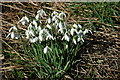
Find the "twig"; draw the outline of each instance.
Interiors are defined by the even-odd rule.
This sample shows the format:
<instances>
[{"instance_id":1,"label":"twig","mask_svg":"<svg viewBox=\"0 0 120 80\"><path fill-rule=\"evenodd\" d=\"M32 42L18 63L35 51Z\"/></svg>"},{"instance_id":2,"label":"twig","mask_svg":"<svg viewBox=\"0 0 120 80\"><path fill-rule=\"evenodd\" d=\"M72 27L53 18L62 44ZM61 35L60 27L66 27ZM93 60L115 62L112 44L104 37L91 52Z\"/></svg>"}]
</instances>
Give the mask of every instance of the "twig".
<instances>
[{"instance_id":1,"label":"twig","mask_svg":"<svg viewBox=\"0 0 120 80\"><path fill-rule=\"evenodd\" d=\"M20 10L29 14L33 16L34 18L35 16L35 14L31 13L26 10L16 7L14 7L10 5L5 5L1 4L4 6L9 7L15 9Z\"/></svg>"},{"instance_id":2,"label":"twig","mask_svg":"<svg viewBox=\"0 0 120 80\"><path fill-rule=\"evenodd\" d=\"M17 51L12 48L9 44L4 41L5 40L0 39L2 42L3 42L15 52L23 61L25 59L21 56L20 55Z\"/></svg>"}]
</instances>

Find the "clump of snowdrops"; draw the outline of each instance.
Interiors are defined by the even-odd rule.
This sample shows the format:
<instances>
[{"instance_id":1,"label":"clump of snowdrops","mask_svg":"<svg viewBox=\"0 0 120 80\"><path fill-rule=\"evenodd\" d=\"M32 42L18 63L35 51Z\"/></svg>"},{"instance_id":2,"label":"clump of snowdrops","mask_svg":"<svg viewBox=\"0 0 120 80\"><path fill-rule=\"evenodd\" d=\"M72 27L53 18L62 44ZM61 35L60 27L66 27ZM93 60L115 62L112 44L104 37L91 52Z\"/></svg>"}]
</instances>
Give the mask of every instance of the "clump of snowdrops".
<instances>
[{"instance_id":1,"label":"clump of snowdrops","mask_svg":"<svg viewBox=\"0 0 120 80\"><path fill-rule=\"evenodd\" d=\"M37 11L37 15L32 19L30 19L26 16L21 19L18 23L22 24L23 26L27 26L27 28L24 34L19 32L19 29L18 30L17 26L11 27L9 31L10 32L7 37L11 37L13 39L19 39L22 41L23 45L23 47L24 55L28 55L23 57L27 60L24 60L29 62L26 62L27 66L28 65L30 66L25 69L29 70L37 75L37 77L41 79L50 78L58 78L62 75L77 61L75 58L78 51L78 50L84 41L84 39L83 39L86 34L87 33L92 31L89 30L84 28L79 24L67 24L65 20L66 16L67 17L65 13L63 12L57 13L59 12L54 11L52 14L48 14L47 16L46 12L42 9ZM26 39L28 44L21 39ZM19 33L19 35L15 35L18 34ZM28 47L29 45L29 49ZM30 67L32 68L29 68Z\"/></svg>"}]
</instances>

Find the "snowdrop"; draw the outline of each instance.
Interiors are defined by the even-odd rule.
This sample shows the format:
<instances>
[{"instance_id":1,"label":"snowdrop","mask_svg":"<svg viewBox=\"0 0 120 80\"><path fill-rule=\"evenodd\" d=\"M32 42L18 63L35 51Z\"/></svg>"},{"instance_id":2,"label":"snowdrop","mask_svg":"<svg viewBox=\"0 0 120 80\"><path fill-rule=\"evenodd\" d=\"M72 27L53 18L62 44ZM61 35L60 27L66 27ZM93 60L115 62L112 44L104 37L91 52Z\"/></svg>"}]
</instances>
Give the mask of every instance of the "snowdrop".
<instances>
[{"instance_id":1,"label":"snowdrop","mask_svg":"<svg viewBox=\"0 0 120 80\"><path fill-rule=\"evenodd\" d=\"M24 16L26 17L24 17L17 23L21 22L23 26L24 24L25 26L26 22L30 22L29 21L28 17Z\"/></svg>"},{"instance_id":2,"label":"snowdrop","mask_svg":"<svg viewBox=\"0 0 120 80\"><path fill-rule=\"evenodd\" d=\"M63 41L63 39L69 42L70 39L68 35L67 36L66 32L62 39Z\"/></svg>"},{"instance_id":3,"label":"snowdrop","mask_svg":"<svg viewBox=\"0 0 120 80\"><path fill-rule=\"evenodd\" d=\"M66 49L68 49L68 43L66 46Z\"/></svg>"},{"instance_id":4,"label":"snowdrop","mask_svg":"<svg viewBox=\"0 0 120 80\"><path fill-rule=\"evenodd\" d=\"M48 34L46 38L46 40L50 39L54 40L53 36L50 34Z\"/></svg>"},{"instance_id":5,"label":"snowdrop","mask_svg":"<svg viewBox=\"0 0 120 80\"><path fill-rule=\"evenodd\" d=\"M58 16L56 15L52 17L52 21L58 21L57 20ZM56 23L57 22L55 22L55 23Z\"/></svg>"},{"instance_id":6,"label":"snowdrop","mask_svg":"<svg viewBox=\"0 0 120 80\"><path fill-rule=\"evenodd\" d=\"M17 31L17 28L14 26L10 28L9 31L10 33L12 30Z\"/></svg>"},{"instance_id":7,"label":"snowdrop","mask_svg":"<svg viewBox=\"0 0 120 80\"><path fill-rule=\"evenodd\" d=\"M45 26L49 29L52 29L50 25L48 24Z\"/></svg>"},{"instance_id":8,"label":"snowdrop","mask_svg":"<svg viewBox=\"0 0 120 80\"><path fill-rule=\"evenodd\" d=\"M34 37L36 38L31 38L28 40L32 43L36 43L34 42L38 41L38 37Z\"/></svg>"},{"instance_id":9,"label":"snowdrop","mask_svg":"<svg viewBox=\"0 0 120 80\"><path fill-rule=\"evenodd\" d=\"M50 24L51 22L51 18L49 18L46 20L47 21L45 22Z\"/></svg>"},{"instance_id":10,"label":"snowdrop","mask_svg":"<svg viewBox=\"0 0 120 80\"><path fill-rule=\"evenodd\" d=\"M70 32L73 37L75 31L77 34L77 30L73 28L70 30Z\"/></svg>"},{"instance_id":11,"label":"snowdrop","mask_svg":"<svg viewBox=\"0 0 120 80\"><path fill-rule=\"evenodd\" d=\"M33 28L32 23L30 23L28 27L29 30Z\"/></svg>"},{"instance_id":12,"label":"snowdrop","mask_svg":"<svg viewBox=\"0 0 120 80\"><path fill-rule=\"evenodd\" d=\"M26 33L26 39L29 39L30 37L31 35L32 37L36 35L34 34L33 30L26 30L25 35Z\"/></svg>"},{"instance_id":13,"label":"snowdrop","mask_svg":"<svg viewBox=\"0 0 120 80\"><path fill-rule=\"evenodd\" d=\"M73 37L73 41L76 46L77 42L76 41Z\"/></svg>"},{"instance_id":14,"label":"snowdrop","mask_svg":"<svg viewBox=\"0 0 120 80\"><path fill-rule=\"evenodd\" d=\"M84 39L83 38L86 33L90 32L92 31L85 29L86 30L82 30L82 26L79 24L74 24L70 27L69 28L67 24L64 20L65 17L66 19L66 14L63 12L59 13L55 11L47 18L45 18L47 14L46 15L45 10L44 12L42 8L41 10L39 10L37 11L37 15L35 17L35 19L34 19L30 22L28 18L26 16L22 18L19 22L20 22L24 25L29 22L27 30L25 32L26 39L27 39L32 43L36 43L34 42L39 41L40 43L46 40L46 41L49 40L53 40L58 39L65 40L69 42L72 41L76 46L77 42L81 42L80 41L84 42ZM16 39L20 38L15 35L15 31L17 31L17 28L14 26L10 28L9 32L10 32L12 33L10 33L6 36L9 37L9 35L12 39ZM42 21L44 22L41 22L41 18L44 18L46 22ZM50 31L53 30L55 31ZM14 31L12 32L10 31Z\"/></svg>"},{"instance_id":15,"label":"snowdrop","mask_svg":"<svg viewBox=\"0 0 120 80\"><path fill-rule=\"evenodd\" d=\"M61 21L59 24L59 29L63 29L63 26Z\"/></svg>"},{"instance_id":16,"label":"snowdrop","mask_svg":"<svg viewBox=\"0 0 120 80\"><path fill-rule=\"evenodd\" d=\"M15 36L14 32L11 32L11 37L13 40Z\"/></svg>"},{"instance_id":17,"label":"snowdrop","mask_svg":"<svg viewBox=\"0 0 120 80\"><path fill-rule=\"evenodd\" d=\"M37 29L37 25L38 25L36 21L34 19L33 22L32 22L35 28L36 29Z\"/></svg>"},{"instance_id":18,"label":"snowdrop","mask_svg":"<svg viewBox=\"0 0 120 80\"><path fill-rule=\"evenodd\" d=\"M66 14L63 12L62 11L59 15L59 19L62 20L63 20L64 16L66 19Z\"/></svg>"},{"instance_id":19,"label":"snowdrop","mask_svg":"<svg viewBox=\"0 0 120 80\"><path fill-rule=\"evenodd\" d=\"M47 50L51 51L53 50L49 47L47 46L46 46L43 51L45 54L49 51Z\"/></svg>"},{"instance_id":20,"label":"snowdrop","mask_svg":"<svg viewBox=\"0 0 120 80\"><path fill-rule=\"evenodd\" d=\"M41 26L38 26L37 30L40 31L42 29Z\"/></svg>"},{"instance_id":21,"label":"snowdrop","mask_svg":"<svg viewBox=\"0 0 120 80\"><path fill-rule=\"evenodd\" d=\"M79 25L75 24L72 26L77 29L79 27L77 26Z\"/></svg>"},{"instance_id":22,"label":"snowdrop","mask_svg":"<svg viewBox=\"0 0 120 80\"><path fill-rule=\"evenodd\" d=\"M51 15L52 17L59 14L57 13L59 12L54 11Z\"/></svg>"},{"instance_id":23,"label":"snowdrop","mask_svg":"<svg viewBox=\"0 0 120 80\"><path fill-rule=\"evenodd\" d=\"M83 28L82 27L79 23L78 26L79 28Z\"/></svg>"},{"instance_id":24,"label":"snowdrop","mask_svg":"<svg viewBox=\"0 0 120 80\"><path fill-rule=\"evenodd\" d=\"M43 15L47 16L47 15L43 9L39 10L37 12L36 18L35 16L36 20L40 20L41 16L43 19Z\"/></svg>"}]
</instances>

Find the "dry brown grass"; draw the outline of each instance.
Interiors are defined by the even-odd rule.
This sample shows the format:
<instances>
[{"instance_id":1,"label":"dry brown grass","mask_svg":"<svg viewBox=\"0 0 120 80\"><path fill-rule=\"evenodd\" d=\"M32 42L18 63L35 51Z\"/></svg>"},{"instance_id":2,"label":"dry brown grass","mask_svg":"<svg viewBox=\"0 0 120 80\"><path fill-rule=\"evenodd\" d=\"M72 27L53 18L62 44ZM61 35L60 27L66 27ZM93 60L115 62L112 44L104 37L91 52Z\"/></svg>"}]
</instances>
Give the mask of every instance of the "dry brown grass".
<instances>
[{"instance_id":1,"label":"dry brown grass","mask_svg":"<svg viewBox=\"0 0 120 80\"><path fill-rule=\"evenodd\" d=\"M82 59L72 67L64 77L69 79L86 78L119 78L120 76L120 59L119 61L120 55L120 31L117 27L114 32L109 26L108 24L102 23L97 20L99 19L92 17L94 18L90 18L93 22L97 23L105 27L101 27L96 30L99 32L93 32L92 37L91 35L86 37L86 41L82 47L81 47L77 58ZM4 76L2 77L6 78L10 78L12 75L13 74L8 74L14 69L19 70L24 68L20 67L22 66L14 63L14 62L19 55L17 54L16 56L16 53L21 51L21 47L19 41L15 40L7 39L5 37L8 33L9 28L18 22L22 16L23 17L24 15L28 15L30 14L33 18L35 15L36 11L42 8L44 8L48 11L50 12L54 10L59 11L64 11L67 15L68 17L67 22L69 23L76 22L77 18L81 18L81 21L78 23L86 23L86 25L89 21L89 18L83 17L85 16L81 17L77 16L78 15L71 16L69 10L68 10L63 7L70 5L70 3L22 3L18 2L20 3L3 3L2 24L2 33L3 45L2 43L3 49L4 58L3 60L3 64L0 64L3 66L2 71ZM21 26L19 27L24 30L26 28ZM85 12L86 14L87 10L85 10ZM9 55L7 54L11 54L11 56ZM24 66L24 64L21 65Z\"/></svg>"}]
</instances>

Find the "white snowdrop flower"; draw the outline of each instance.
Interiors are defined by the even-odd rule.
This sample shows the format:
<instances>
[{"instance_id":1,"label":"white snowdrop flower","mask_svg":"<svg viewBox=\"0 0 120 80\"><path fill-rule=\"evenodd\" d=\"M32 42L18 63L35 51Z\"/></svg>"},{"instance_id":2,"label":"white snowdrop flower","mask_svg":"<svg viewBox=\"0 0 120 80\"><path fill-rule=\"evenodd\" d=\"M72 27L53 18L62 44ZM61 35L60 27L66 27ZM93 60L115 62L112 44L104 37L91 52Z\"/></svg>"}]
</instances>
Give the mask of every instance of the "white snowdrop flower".
<instances>
[{"instance_id":1,"label":"white snowdrop flower","mask_svg":"<svg viewBox=\"0 0 120 80\"><path fill-rule=\"evenodd\" d=\"M79 42L81 40L80 36L77 40Z\"/></svg>"},{"instance_id":2,"label":"white snowdrop flower","mask_svg":"<svg viewBox=\"0 0 120 80\"><path fill-rule=\"evenodd\" d=\"M35 43L38 39L38 37L34 37L36 38L30 38L29 40L31 43Z\"/></svg>"},{"instance_id":3,"label":"white snowdrop flower","mask_svg":"<svg viewBox=\"0 0 120 80\"><path fill-rule=\"evenodd\" d=\"M47 21L45 22L50 24L51 22L51 18L49 18L46 20Z\"/></svg>"},{"instance_id":4,"label":"white snowdrop flower","mask_svg":"<svg viewBox=\"0 0 120 80\"><path fill-rule=\"evenodd\" d=\"M73 27L77 29L78 28L77 24L74 24Z\"/></svg>"},{"instance_id":5,"label":"white snowdrop flower","mask_svg":"<svg viewBox=\"0 0 120 80\"><path fill-rule=\"evenodd\" d=\"M73 37L75 31L77 34L77 30L73 28L70 30L70 32Z\"/></svg>"},{"instance_id":6,"label":"white snowdrop flower","mask_svg":"<svg viewBox=\"0 0 120 80\"><path fill-rule=\"evenodd\" d=\"M14 32L11 32L11 37L13 40L15 36Z\"/></svg>"},{"instance_id":7,"label":"white snowdrop flower","mask_svg":"<svg viewBox=\"0 0 120 80\"><path fill-rule=\"evenodd\" d=\"M50 29L52 29L50 25L48 24L45 26Z\"/></svg>"},{"instance_id":8,"label":"white snowdrop flower","mask_svg":"<svg viewBox=\"0 0 120 80\"><path fill-rule=\"evenodd\" d=\"M66 32L62 39L63 40L64 39L69 42L70 39L68 35L67 36Z\"/></svg>"},{"instance_id":9,"label":"white snowdrop flower","mask_svg":"<svg viewBox=\"0 0 120 80\"><path fill-rule=\"evenodd\" d=\"M65 22L63 22L64 28L67 28L67 23Z\"/></svg>"},{"instance_id":10,"label":"white snowdrop flower","mask_svg":"<svg viewBox=\"0 0 120 80\"><path fill-rule=\"evenodd\" d=\"M26 33L26 39L29 39L29 30L26 30L25 35Z\"/></svg>"},{"instance_id":11,"label":"white snowdrop flower","mask_svg":"<svg viewBox=\"0 0 120 80\"><path fill-rule=\"evenodd\" d=\"M85 39L81 38L82 42L84 42L84 40Z\"/></svg>"},{"instance_id":12,"label":"white snowdrop flower","mask_svg":"<svg viewBox=\"0 0 120 80\"><path fill-rule=\"evenodd\" d=\"M37 11L36 19L39 20L41 16L43 19L43 15L47 16L45 15L47 15L43 9Z\"/></svg>"},{"instance_id":13,"label":"white snowdrop flower","mask_svg":"<svg viewBox=\"0 0 120 80\"><path fill-rule=\"evenodd\" d=\"M26 16L22 18L18 23L21 22L23 26L24 25L25 25L26 22L29 22L28 16L27 18Z\"/></svg>"},{"instance_id":14,"label":"white snowdrop flower","mask_svg":"<svg viewBox=\"0 0 120 80\"><path fill-rule=\"evenodd\" d=\"M63 12L62 11L59 15L59 19L63 20L64 16L66 19L66 14Z\"/></svg>"},{"instance_id":15,"label":"white snowdrop flower","mask_svg":"<svg viewBox=\"0 0 120 80\"><path fill-rule=\"evenodd\" d=\"M24 19L28 22L29 22L28 16L27 18L25 15Z\"/></svg>"},{"instance_id":16,"label":"white snowdrop flower","mask_svg":"<svg viewBox=\"0 0 120 80\"><path fill-rule=\"evenodd\" d=\"M76 41L73 37L73 41L76 46L77 42Z\"/></svg>"},{"instance_id":17,"label":"white snowdrop flower","mask_svg":"<svg viewBox=\"0 0 120 80\"><path fill-rule=\"evenodd\" d=\"M52 17L59 14L57 13L59 12L54 11L51 15Z\"/></svg>"},{"instance_id":18,"label":"white snowdrop flower","mask_svg":"<svg viewBox=\"0 0 120 80\"><path fill-rule=\"evenodd\" d=\"M59 22L59 20L57 18L55 21L55 24L58 24Z\"/></svg>"},{"instance_id":19,"label":"white snowdrop flower","mask_svg":"<svg viewBox=\"0 0 120 80\"><path fill-rule=\"evenodd\" d=\"M46 38L46 40L50 39L54 40L53 36L50 34L48 34Z\"/></svg>"},{"instance_id":20,"label":"white snowdrop flower","mask_svg":"<svg viewBox=\"0 0 120 80\"><path fill-rule=\"evenodd\" d=\"M40 29L39 35L42 35L44 31L43 28L41 31Z\"/></svg>"},{"instance_id":21,"label":"white snowdrop flower","mask_svg":"<svg viewBox=\"0 0 120 80\"><path fill-rule=\"evenodd\" d=\"M66 49L68 49L68 45L66 45Z\"/></svg>"},{"instance_id":22,"label":"white snowdrop flower","mask_svg":"<svg viewBox=\"0 0 120 80\"><path fill-rule=\"evenodd\" d=\"M59 33L64 33L63 29L59 29L58 32L58 33L61 32Z\"/></svg>"},{"instance_id":23,"label":"white snowdrop flower","mask_svg":"<svg viewBox=\"0 0 120 80\"><path fill-rule=\"evenodd\" d=\"M31 22L28 27L28 29L31 29L33 27Z\"/></svg>"},{"instance_id":24,"label":"white snowdrop flower","mask_svg":"<svg viewBox=\"0 0 120 80\"><path fill-rule=\"evenodd\" d=\"M47 46L46 46L43 51L45 54L49 51L47 50L51 51L53 50L49 47Z\"/></svg>"},{"instance_id":25,"label":"white snowdrop flower","mask_svg":"<svg viewBox=\"0 0 120 80\"><path fill-rule=\"evenodd\" d=\"M14 26L10 28L9 31L10 33L12 30L17 31L17 28Z\"/></svg>"},{"instance_id":26,"label":"white snowdrop flower","mask_svg":"<svg viewBox=\"0 0 120 80\"><path fill-rule=\"evenodd\" d=\"M56 15L52 17L52 21L56 21L58 16Z\"/></svg>"},{"instance_id":27,"label":"white snowdrop flower","mask_svg":"<svg viewBox=\"0 0 120 80\"><path fill-rule=\"evenodd\" d=\"M36 20L40 20L40 14L37 14L35 17Z\"/></svg>"},{"instance_id":28,"label":"white snowdrop flower","mask_svg":"<svg viewBox=\"0 0 120 80\"><path fill-rule=\"evenodd\" d=\"M83 28L82 27L79 23L78 26L79 28Z\"/></svg>"},{"instance_id":29,"label":"white snowdrop flower","mask_svg":"<svg viewBox=\"0 0 120 80\"><path fill-rule=\"evenodd\" d=\"M62 22L59 23L59 28L62 29L63 29Z\"/></svg>"},{"instance_id":30,"label":"white snowdrop flower","mask_svg":"<svg viewBox=\"0 0 120 80\"><path fill-rule=\"evenodd\" d=\"M40 41L43 41L44 40L42 36L43 35L39 35L39 37L38 37Z\"/></svg>"},{"instance_id":31,"label":"white snowdrop flower","mask_svg":"<svg viewBox=\"0 0 120 80\"><path fill-rule=\"evenodd\" d=\"M80 41L84 42L84 39L81 37L80 37L76 40L79 42Z\"/></svg>"},{"instance_id":32,"label":"white snowdrop flower","mask_svg":"<svg viewBox=\"0 0 120 80\"><path fill-rule=\"evenodd\" d=\"M88 31L92 34L92 32L93 31L89 30Z\"/></svg>"},{"instance_id":33,"label":"white snowdrop flower","mask_svg":"<svg viewBox=\"0 0 120 80\"><path fill-rule=\"evenodd\" d=\"M37 30L40 31L41 30L41 26L38 26Z\"/></svg>"},{"instance_id":34,"label":"white snowdrop flower","mask_svg":"<svg viewBox=\"0 0 120 80\"><path fill-rule=\"evenodd\" d=\"M26 30L25 35L26 33L26 38L29 39L31 35L32 36L35 36L34 32L32 31L34 30Z\"/></svg>"},{"instance_id":35,"label":"white snowdrop flower","mask_svg":"<svg viewBox=\"0 0 120 80\"><path fill-rule=\"evenodd\" d=\"M85 29L85 31L83 31L84 36L87 32L88 34L88 29Z\"/></svg>"},{"instance_id":36,"label":"white snowdrop flower","mask_svg":"<svg viewBox=\"0 0 120 80\"><path fill-rule=\"evenodd\" d=\"M34 19L33 22L32 22L35 27L36 30L37 28L37 23Z\"/></svg>"},{"instance_id":37,"label":"white snowdrop flower","mask_svg":"<svg viewBox=\"0 0 120 80\"><path fill-rule=\"evenodd\" d=\"M29 30L29 35L34 36L35 36L34 32L32 31L34 30Z\"/></svg>"},{"instance_id":38,"label":"white snowdrop flower","mask_svg":"<svg viewBox=\"0 0 120 80\"><path fill-rule=\"evenodd\" d=\"M83 31L81 30L80 29L77 33L80 38L81 36L82 34L83 36Z\"/></svg>"},{"instance_id":39,"label":"white snowdrop flower","mask_svg":"<svg viewBox=\"0 0 120 80\"><path fill-rule=\"evenodd\" d=\"M40 29L39 36L40 37L38 37L40 41L43 41L44 39L42 35L44 31L43 28L41 31Z\"/></svg>"}]
</instances>

